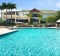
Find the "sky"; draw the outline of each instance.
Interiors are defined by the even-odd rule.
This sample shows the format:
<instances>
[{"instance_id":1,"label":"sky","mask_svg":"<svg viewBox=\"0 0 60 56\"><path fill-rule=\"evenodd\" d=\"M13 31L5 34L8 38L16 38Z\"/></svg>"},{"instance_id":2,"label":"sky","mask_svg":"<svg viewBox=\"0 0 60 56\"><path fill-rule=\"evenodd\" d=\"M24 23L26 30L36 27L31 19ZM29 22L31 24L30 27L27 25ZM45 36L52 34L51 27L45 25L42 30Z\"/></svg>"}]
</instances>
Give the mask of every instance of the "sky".
<instances>
[{"instance_id":1,"label":"sky","mask_svg":"<svg viewBox=\"0 0 60 56\"><path fill-rule=\"evenodd\" d=\"M8 3L7 2L15 3L17 6L17 10L25 10L26 8L26 10L35 8L41 10L60 10L60 0L0 0L0 4L4 2Z\"/></svg>"}]
</instances>

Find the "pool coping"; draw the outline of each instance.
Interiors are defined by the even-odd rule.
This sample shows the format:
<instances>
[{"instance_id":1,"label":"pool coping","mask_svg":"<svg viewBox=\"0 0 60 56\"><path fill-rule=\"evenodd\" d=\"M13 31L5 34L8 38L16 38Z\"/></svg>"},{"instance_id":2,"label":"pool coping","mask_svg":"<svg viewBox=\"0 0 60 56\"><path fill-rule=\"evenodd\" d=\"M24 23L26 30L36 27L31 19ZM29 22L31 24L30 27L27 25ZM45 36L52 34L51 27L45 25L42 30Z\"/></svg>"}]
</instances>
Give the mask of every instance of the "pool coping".
<instances>
[{"instance_id":1,"label":"pool coping","mask_svg":"<svg viewBox=\"0 0 60 56\"><path fill-rule=\"evenodd\" d=\"M53 29L60 29L59 27L11 27L13 28L8 28L9 31L10 29L10 31L2 33L0 33L0 36L3 35L14 32L19 31L15 29L30 29L28 28L33 29L43 29L41 28L46 29L44 28Z\"/></svg>"},{"instance_id":2,"label":"pool coping","mask_svg":"<svg viewBox=\"0 0 60 56\"><path fill-rule=\"evenodd\" d=\"M55 29L60 29L59 27L14 27L11 29L16 29L21 28L19 29L23 28L21 29L26 28L44 28Z\"/></svg>"}]
</instances>

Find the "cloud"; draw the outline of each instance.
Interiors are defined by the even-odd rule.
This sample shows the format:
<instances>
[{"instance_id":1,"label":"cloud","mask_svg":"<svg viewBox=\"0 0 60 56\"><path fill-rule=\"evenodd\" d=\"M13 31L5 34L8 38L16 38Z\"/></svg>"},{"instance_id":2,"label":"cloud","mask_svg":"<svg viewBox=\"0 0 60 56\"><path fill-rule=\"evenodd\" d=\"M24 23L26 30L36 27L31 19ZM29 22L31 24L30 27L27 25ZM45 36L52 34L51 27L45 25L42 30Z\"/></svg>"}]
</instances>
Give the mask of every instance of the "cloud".
<instances>
[{"instance_id":1,"label":"cloud","mask_svg":"<svg viewBox=\"0 0 60 56\"><path fill-rule=\"evenodd\" d=\"M59 9L60 7L60 3L59 1L56 5Z\"/></svg>"}]
</instances>

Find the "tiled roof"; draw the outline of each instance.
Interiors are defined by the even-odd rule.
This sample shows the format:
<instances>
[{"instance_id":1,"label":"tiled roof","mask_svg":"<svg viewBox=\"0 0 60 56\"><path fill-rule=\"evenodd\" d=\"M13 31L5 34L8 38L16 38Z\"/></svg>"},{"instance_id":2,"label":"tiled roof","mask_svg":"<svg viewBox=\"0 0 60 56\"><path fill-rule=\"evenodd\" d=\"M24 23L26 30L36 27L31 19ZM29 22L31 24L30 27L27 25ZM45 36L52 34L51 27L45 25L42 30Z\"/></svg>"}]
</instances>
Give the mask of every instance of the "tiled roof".
<instances>
[{"instance_id":1,"label":"tiled roof","mask_svg":"<svg viewBox=\"0 0 60 56\"><path fill-rule=\"evenodd\" d=\"M40 11L34 8L35 9L33 9L29 12L40 12Z\"/></svg>"}]
</instances>

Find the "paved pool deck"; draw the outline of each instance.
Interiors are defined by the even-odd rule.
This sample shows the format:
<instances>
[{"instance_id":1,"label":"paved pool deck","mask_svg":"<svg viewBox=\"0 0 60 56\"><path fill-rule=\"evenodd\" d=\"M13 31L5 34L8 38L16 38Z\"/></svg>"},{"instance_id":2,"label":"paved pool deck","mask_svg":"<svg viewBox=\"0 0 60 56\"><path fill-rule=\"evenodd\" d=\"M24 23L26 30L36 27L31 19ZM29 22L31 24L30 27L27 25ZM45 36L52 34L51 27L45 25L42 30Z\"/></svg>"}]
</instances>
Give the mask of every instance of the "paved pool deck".
<instances>
[{"instance_id":1,"label":"paved pool deck","mask_svg":"<svg viewBox=\"0 0 60 56\"><path fill-rule=\"evenodd\" d=\"M18 31L16 30L12 30L8 28L0 28L0 35L2 35L13 32Z\"/></svg>"},{"instance_id":2,"label":"paved pool deck","mask_svg":"<svg viewBox=\"0 0 60 56\"><path fill-rule=\"evenodd\" d=\"M13 32L18 31L13 29L12 31L12 28L0 28L0 35L2 35ZM15 28L55 28L60 29L60 28L56 27L12 27Z\"/></svg>"}]
</instances>

